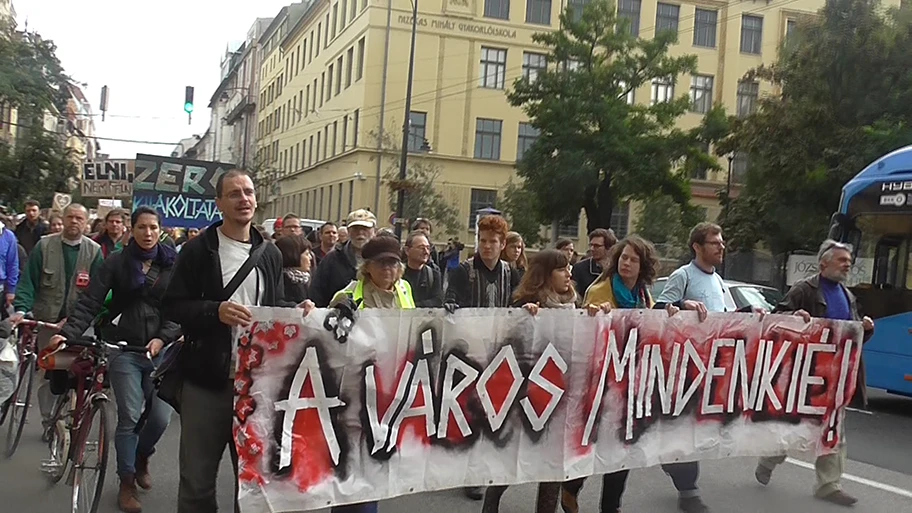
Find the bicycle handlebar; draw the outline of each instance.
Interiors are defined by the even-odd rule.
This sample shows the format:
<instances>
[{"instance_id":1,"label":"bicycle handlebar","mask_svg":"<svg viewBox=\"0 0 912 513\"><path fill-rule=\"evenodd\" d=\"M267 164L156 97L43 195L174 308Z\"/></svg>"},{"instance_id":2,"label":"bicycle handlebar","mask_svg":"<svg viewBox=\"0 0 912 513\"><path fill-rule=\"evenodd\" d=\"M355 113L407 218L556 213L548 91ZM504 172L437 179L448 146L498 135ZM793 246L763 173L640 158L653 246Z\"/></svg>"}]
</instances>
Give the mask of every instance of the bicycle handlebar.
<instances>
[{"instance_id":1,"label":"bicycle handlebar","mask_svg":"<svg viewBox=\"0 0 912 513\"><path fill-rule=\"evenodd\" d=\"M148 354L148 349L144 346L133 346L129 345L125 342L120 342L116 344L112 344L93 337L83 337L76 339L63 341L61 345L66 345L72 347L82 347L94 349L100 349L117 350L123 352L131 352L144 354Z\"/></svg>"},{"instance_id":2,"label":"bicycle handlebar","mask_svg":"<svg viewBox=\"0 0 912 513\"><path fill-rule=\"evenodd\" d=\"M51 329L56 330L60 327L57 324L34 320L32 319L24 319L19 322L19 325L28 327L32 328L47 329Z\"/></svg>"}]
</instances>

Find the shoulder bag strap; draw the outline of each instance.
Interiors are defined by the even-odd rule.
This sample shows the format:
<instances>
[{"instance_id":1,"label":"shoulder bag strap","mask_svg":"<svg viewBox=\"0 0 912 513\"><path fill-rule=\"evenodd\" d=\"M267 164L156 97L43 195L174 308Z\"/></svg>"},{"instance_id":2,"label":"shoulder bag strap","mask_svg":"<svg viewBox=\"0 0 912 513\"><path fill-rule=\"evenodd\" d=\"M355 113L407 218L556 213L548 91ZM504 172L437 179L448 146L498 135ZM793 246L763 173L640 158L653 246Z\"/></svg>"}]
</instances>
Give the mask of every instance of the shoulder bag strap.
<instances>
[{"instance_id":1,"label":"shoulder bag strap","mask_svg":"<svg viewBox=\"0 0 912 513\"><path fill-rule=\"evenodd\" d=\"M268 243L264 241L252 251L241 267L223 290L222 297L224 301L228 300L240 286L252 270L256 266Z\"/></svg>"}]
</instances>

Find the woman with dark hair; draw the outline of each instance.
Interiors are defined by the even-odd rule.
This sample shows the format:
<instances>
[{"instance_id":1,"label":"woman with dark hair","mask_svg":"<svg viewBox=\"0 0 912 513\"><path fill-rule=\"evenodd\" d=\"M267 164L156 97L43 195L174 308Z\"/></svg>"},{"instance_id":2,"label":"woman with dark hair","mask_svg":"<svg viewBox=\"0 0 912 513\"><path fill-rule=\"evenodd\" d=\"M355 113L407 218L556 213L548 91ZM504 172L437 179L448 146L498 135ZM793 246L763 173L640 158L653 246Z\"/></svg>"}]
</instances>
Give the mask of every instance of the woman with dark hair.
<instances>
[{"instance_id":1,"label":"woman with dark hair","mask_svg":"<svg viewBox=\"0 0 912 513\"><path fill-rule=\"evenodd\" d=\"M573 258L576 253L573 241L568 238L562 238L557 241L554 248L565 253L573 266Z\"/></svg>"},{"instance_id":2,"label":"woman with dark hair","mask_svg":"<svg viewBox=\"0 0 912 513\"><path fill-rule=\"evenodd\" d=\"M651 308L655 305L649 289L657 276L659 263L654 246L648 241L636 235L630 235L613 246L608 258L608 264L593 284L587 289L583 303L589 309L598 309L609 312L612 308L633 309L644 309ZM600 509L600 513L614 513L620 511L621 499L624 492L629 471L623 470L602 476L602 491ZM577 498L586 478L581 478L563 483L561 495L561 504L564 513L579 513ZM669 304L666 309L670 315L674 315L679 309Z\"/></svg>"},{"instance_id":3,"label":"woman with dark hair","mask_svg":"<svg viewBox=\"0 0 912 513\"><path fill-rule=\"evenodd\" d=\"M302 236L288 236L279 238L275 243L282 255L285 300L297 304L308 298L308 291L311 278L312 254L310 242Z\"/></svg>"},{"instance_id":4,"label":"woman with dark hair","mask_svg":"<svg viewBox=\"0 0 912 513\"><path fill-rule=\"evenodd\" d=\"M131 346L146 347L152 360L142 353L123 352L110 360L109 375L117 406L117 424L114 438L120 489L118 496L118 508L125 513L138 513L142 510L136 486L147 489L152 487L148 463L157 443L169 424L172 408L154 394L148 418L139 432L135 431L148 393L152 388L151 374L156 360L163 347L180 338L180 327L162 316L161 300L168 286L176 257L176 250L160 243L161 227L158 211L141 205L131 215L132 238L123 251L112 253L104 262L97 276L93 276L86 292L80 294L76 306L59 333L51 338L49 348L55 348L66 339L78 339L104 309L106 297L111 294L108 312L99 323L103 340L114 342L124 341Z\"/></svg>"},{"instance_id":5,"label":"woman with dark hair","mask_svg":"<svg viewBox=\"0 0 912 513\"><path fill-rule=\"evenodd\" d=\"M572 281L570 263L565 252L554 249L547 249L536 254L530 259L528 268L513 296L513 306L523 308L533 315L537 314L540 308L553 308L574 309L578 307L579 299ZM540 513L555 513L561 484L556 482L539 483L535 512ZM482 513L498 513L500 500L508 486L491 486L486 490ZM601 308L593 306L588 309L590 315L595 315Z\"/></svg>"}]
</instances>

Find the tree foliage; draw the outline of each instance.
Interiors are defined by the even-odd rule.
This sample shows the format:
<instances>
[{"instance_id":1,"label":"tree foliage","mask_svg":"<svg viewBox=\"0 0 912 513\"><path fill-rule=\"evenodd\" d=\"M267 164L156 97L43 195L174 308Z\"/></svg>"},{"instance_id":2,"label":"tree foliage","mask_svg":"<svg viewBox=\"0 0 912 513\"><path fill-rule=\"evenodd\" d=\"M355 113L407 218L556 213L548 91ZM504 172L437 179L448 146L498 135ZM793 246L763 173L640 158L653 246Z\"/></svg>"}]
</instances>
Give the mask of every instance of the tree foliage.
<instances>
[{"instance_id":1,"label":"tree foliage","mask_svg":"<svg viewBox=\"0 0 912 513\"><path fill-rule=\"evenodd\" d=\"M832 0L821 9L820 16L803 20L783 47L775 64L752 70L746 78L766 81L779 93L760 98L758 111L734 123L731 137L720 147L720 151L743 151L749 156L750 165L742 193L731 201L730 211L723 220L729 240L743 250L763 242L776 253L813 248L826 234L829 216L837 209L842 186L874 159L912 141L912 51L912 18L909 9L884 11L877 0Z\"/></svg>"},{"instance_id":2,"label":"tree foliage","mask_svg":"<svg viewBox=\"0 0 912 513\"><path fill-rule=\"evenodd\" d=\"M540 210L537 206L536 197L531 191L514 181L506 183L502 196L498 200L498 205L510 222L511 229L519 233L523 238L524 244L528 247L536 246L544 242L541 233L543 223L540 217Z\"/></svg>"},{"instance_id":3,"label":"tree foliage","mask_svg":"<svg viewBox=\"0 0 912 513\"><path fill-rule=\"evenodd\" d=\"M410 153L406 163L406 178L400 181L399 174L401 158L400 146L389 136L390 131L385 131L380 142L384 154L391 158L387 159L388 165L383 176L389 192L388 205L392 212L397 211L398 191L403 190L405 195L403 218L411 220L421 217L431 220L435 226L435 231L449 233L459 233L465 229L460 211L454 202L447 199L436 186L442 171L441 167L419 153ZM374 139L380 138L380 134L372 133Z\"/></svg>"},{"instance_id":4,"label":"tree foliage","mask_svg":"<svg viewBox=\"0 0 912 513\"><path fill-rule=\"evenodd\" d=\"M26 199L36 199L43 205L50 205L54 193L70 191L75 182L78 171L71 150L65 147L57 136L40 131L31 130L17 145L14 152L9 145L0 144L0 202L20 208Z\"/></svg>"},{"instance_id":5,"label":"tree foliage","mask_svg":"<svg viewBox=\"0 0 912 513\"><path fill-rule=\"evenodd\" d=\"M38 123L45 110L55 109L59 112L64 111L69 94L67 87L70 81L56 55L56 47L52 41L43 39L36 33L17 33L10 28L0 29L4 31L0 36L0 101L8 104L18 109L20 119L33 123Z\"/></svg>"},{"instance_id":6,"label":"tree foliage","mask_svg":"<svg viewBox=\"0 0 912 513\"><path fill-rule=\"evenodd\" d=\"M706 219L703 211L698 209L688 209L684 216L680 207L671 197L659 195L642 203L636 225L636 233L641 236L657 244L666 244L686 248L690 230L696 224Z\"/></svg>"},{"instance_id":7,"label":"tree foliage","mask_svg":"<svg viewBox=\"0 0 912 513\"><path fill-rule=\"evenodd\" d=\"M700 129L687 131L676 128L676 122L690 107L690 99L684 94L667 102L627 104L628 93L654 81L688 75L696 70L696 56L671 57L667 51L678 35L671 32L659 32L652 40L640 39L631 35L627 20L619 19L613 1L595 0L584 8L582 16L574 16L571 7L561 16L561 30L534 35L533 39L549 50L549 69L538 73L536 80L520 79L507 95L512 105L521 106L541 134L517 165L524 185L536 199L542 218L561 220L576 219L581 208L587 213L588 230L609 226L614 204L631 199L646 199L658 194L666 195L685 208L691 198L685 162L691 160L710 160L699 148Z\"/></svg>"}]
</instances>

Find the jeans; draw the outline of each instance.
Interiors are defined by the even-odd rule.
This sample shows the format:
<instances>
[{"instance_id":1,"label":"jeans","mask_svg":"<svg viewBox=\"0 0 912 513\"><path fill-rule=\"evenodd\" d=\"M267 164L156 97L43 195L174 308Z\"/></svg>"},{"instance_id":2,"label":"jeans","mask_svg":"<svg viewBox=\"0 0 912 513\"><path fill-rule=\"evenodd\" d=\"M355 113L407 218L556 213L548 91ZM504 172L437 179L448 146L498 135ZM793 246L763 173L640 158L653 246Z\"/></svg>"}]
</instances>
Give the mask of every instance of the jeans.
<instances>
[{"instance_id":1,"label":"jeans","mask_svg":"<svg viewBox=\"0 0 912 513\"><path fill-rule=\"evenodd\" d=\"M237 496L237 454L232 431L234 408L234 390L232 382L226 380L223 390L212 390L200 387L185 379L182 384L180 399L181 409L180 419L181 433L179 452L180 475L177 513L216 513L218 509L216 497L216 487L219 465L226 446L229 450L235 476L235 498L234 511L238 513Z\"/></svg>"},{"instance_id":2,"label":"jeans","mask_svg":"<svg viewBox=\"0 0 912 513\"><path fill-rule=\"evenodd\" d=\"M629 472L629 469L602 475L602 488L600 502L600 513L614 513L620 510L622 498L624 493ZM575 497L578 497L579 493L583 486L585 478L580 478L575 480L569 481L563 484L564 489Z\"/></svg>"},{"instance_id":3,"label":"jeans","mask_svg":"<svg viewBox=\"0 0 912 513\"><path fill-rule=\"evenodd\" d=\"M678 490L680 498L688 498L697 497L700 495L697 483L699 475L699 462L689 462L666 464L662 465L662 470L672 478L675 488Z\"/></svg>"},{"instance_id":4,"label":"jeans","mask_svg":"<svg viewBox=\"0 0 912 513\"><path fill-rule=\"evenodd\" d=\"M370 502L368 503L355 504L340 506L331 507L331 513L378 513L378 502Z\"/></svg>"},{"instance_id":5,"label":"jeans","mask_svg":"<svg viewBox=\"0 0 912 513\"><path fill-rule=\"evenodd\" d=\"M554 482L539 482L535 508L535 513L555 513L560 492L560 483ZM507 489L508 485L489 486L485 492L484 501L482 507L482 513L499 513L499 507L502 496Z\"/></svg>"},{"instance_id":6,"label":"jeans","mask_svg":"<svg viewBox=\"0 0 912 513\"><path fill-rule=\"evenodd\" d=\"M125 352L114 356L109 363L109 379L114 392L117 406L117 424L114 439L116 454L118 476L135 474L136 455L151 456L157 443L167 428L171 418L172 408L154 394L152 405L145 405L147 394L153 390L151 375L154 369L153 364L145 355ZM150 413L140 433L134 432L144 407L151 407Z\"/></svg>"}]
</instances>

